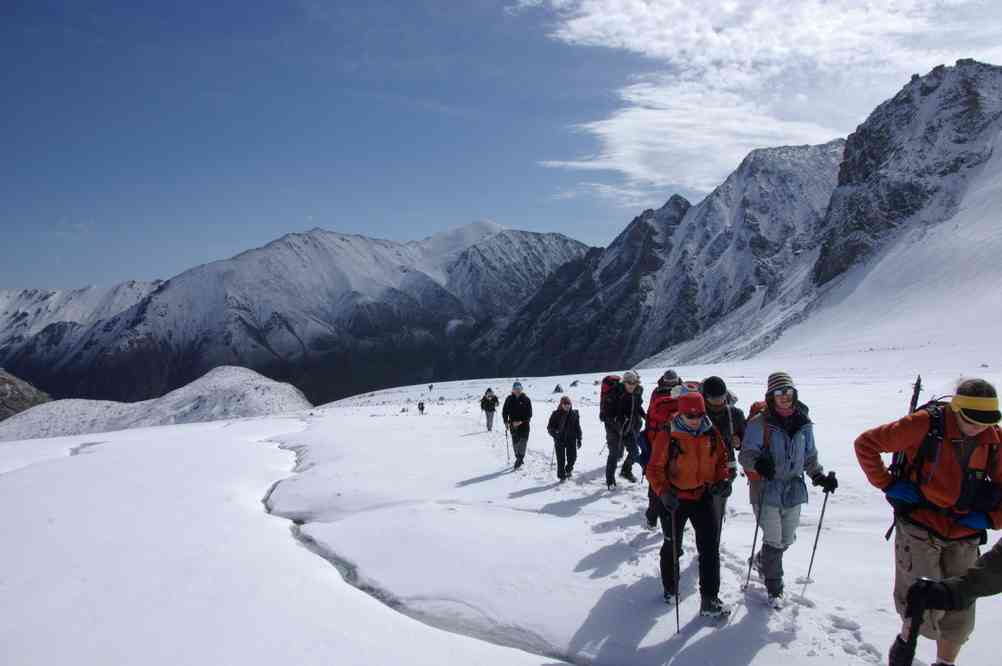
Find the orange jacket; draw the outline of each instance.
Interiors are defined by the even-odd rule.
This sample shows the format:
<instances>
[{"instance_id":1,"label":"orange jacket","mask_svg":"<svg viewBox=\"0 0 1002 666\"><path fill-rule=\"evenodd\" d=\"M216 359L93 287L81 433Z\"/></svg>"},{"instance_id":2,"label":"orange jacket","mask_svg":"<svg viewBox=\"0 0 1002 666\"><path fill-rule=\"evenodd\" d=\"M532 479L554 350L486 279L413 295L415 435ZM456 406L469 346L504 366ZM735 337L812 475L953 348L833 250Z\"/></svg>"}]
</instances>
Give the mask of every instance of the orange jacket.
<instances>
[{"instance_id":1,"label":"orange jacket","mask_svg":"<svg viewBox=\"0 0 1002 666\"><path fill-rule=\"evenodd\" d=\"M716 430L712 429L698 436L679 430L672 424L670 431L662 430L657 432L652 443L651 457L646 469L646 475L655 493L659 496L671 489L680 499L699 500L709 486L729 478L727 463L727 449Z\"/></svg>"},{"instance_id":2,"label":"orange jacket","mask_svg":"<svg viewBox=\"0 0 1002 666\"><path fill-rule=\"evenodd\" d=\"M900 420L871 429L858 437L855 443L855 449L858 460L869 481L881 490L885 490L895 481L881 458L881 453L904 452L910 466L913 462L929 430L931 417L927 411L920 410ZM944 406L945 426L944 439L939 449L938 461L926 461L920 490L929 502L938 507L951 510L960 497L963 480L963 471L954 440L962 440L955 413L948 406ZM992 482L1002 485L1002 455L997 455L990 461L992 444L1002 441L1002 432L996 425L981 433L977 439L977 446L970 459L968 470L985 470ZM957 539L975 536L977 532L956 523L951 517L927 508L918 508L908 515L908 519L925 527L945 539ZM988 515L994 525L1002 525L1002 508ZM914 475L908 480L917 481Z\"/></svg>"}]
</instances>

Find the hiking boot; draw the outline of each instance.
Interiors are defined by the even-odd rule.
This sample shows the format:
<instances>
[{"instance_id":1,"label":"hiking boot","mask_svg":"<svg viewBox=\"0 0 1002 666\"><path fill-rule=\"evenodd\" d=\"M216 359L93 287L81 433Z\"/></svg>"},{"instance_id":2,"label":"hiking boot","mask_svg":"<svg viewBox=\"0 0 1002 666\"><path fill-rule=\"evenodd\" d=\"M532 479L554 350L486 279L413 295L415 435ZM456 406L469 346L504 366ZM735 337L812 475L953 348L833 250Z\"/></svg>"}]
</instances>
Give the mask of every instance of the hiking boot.
<instances>
[{"instance_id":1,"label":"hiking boot","mask_svg":"<svg viewBox=\"0 0 1002 666\"><path fill-rule=\"evenodd\" d=\"M671 606L675 605L676 601L677 601L676 596L674 593L666 591L663 597L666 604Z\"/></svg>"},{"instance_id":2,"label":"hiking boot","mask_svg":"<svg viewBox=\"0 0 1002 666\"><path fill-rule=\"evenodd\" d=\"M564 475L558 475L558 480L561 484L562 483L566 480L566 476Z\"/></svg>"},{"instance_id":3,"label":"hiking boot","mask_svg":"<svg viewBox=\"0 0 1002 666\"><path fill-rule=\"evenodd\" d=\"M656 516L655 518L645 517L645 524L648 529L653 531L657 529L658 525Z\"/></svg>"},{"instance_id":4,"label":"hiking boot","mask_svg":"<svg viewBox=\"0 0 1002 666\"><path fill-rule=\"evenodd\" d=\"M785 600L784 593L781 591L774 593L770 592L768 596L768 605L774 610L782 610L785 605Z\"/></svg>"},{"instance_id":5,"label":"hiking boot","mask_svg":"<svg viewBox=\"0 0 1002 666\"><path fill-rule=\"evenodd\" d=\"M613 481L607 483L607 489L611 491L616 489L617 488L617 484Z\"/></svg>"},{"instance_id":6,"label":"hiking boot","mask_svg":"<svg viewBox=\"0 0 1002 666\"><path fill-rule=\"evenodd\" d=\"M710 617L714 618L729 615L731 611L718 597L704 597L701 602L700 617Z\"/></svg>"},{"instance_id":7,"label":"hiking boot","mask_svg":"<svg viewBox=\"0 0 1002 666\"><path fill-rule=\"evenodd\" d=\"M514 470L518 470L523 464L523 460L521 459L516 459L513 469Z\"/></svg>"},{"instance_id":8,"label":"hiking boot","mask_svg":"<svg viewBox=\"0 0 1002 666\"><path fill-rule=\"evenodd\" d=\"M637 483L637 479L634 475L631 470L622 470L619 476L633 483Z\"/></svg>"},{"instance_id":9,"label":"hiking boot","mask_svg":"<svg viewBox=\"0 0 1002 666\"><path fill-rule=\"evenodd\" d=\"M570 466L566 468L565 476L569 478L572 476L573 470L573 466Z\"/></svg>"}]
</instances>

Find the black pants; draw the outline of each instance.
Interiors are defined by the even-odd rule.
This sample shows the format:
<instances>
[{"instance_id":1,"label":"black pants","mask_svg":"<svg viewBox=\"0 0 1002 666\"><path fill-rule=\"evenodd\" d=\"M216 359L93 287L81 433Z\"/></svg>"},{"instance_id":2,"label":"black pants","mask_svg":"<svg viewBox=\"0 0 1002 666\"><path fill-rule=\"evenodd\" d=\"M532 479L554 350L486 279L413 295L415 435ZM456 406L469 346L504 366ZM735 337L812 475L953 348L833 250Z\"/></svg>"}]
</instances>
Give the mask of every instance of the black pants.
<instances>
[{"instance_id":1,"label":"black pants","mask_svg":"<svg viewBox=\"0 0 1002 666\"><path fill-rule=\"evenodd\" d=\"M524 458L527 449L527 445L530 433L530 427L527 425L522 425L511 432L512 438L512 443L517 463L521 462Z\"/></svg>"},{"instance_id":2,"label":"black pants","mask_svg":"<svg viewBox=\"0 0 1002 666\"><path fill-rule=\"evenodd\" d=\"M617 426L610 423L605 423L607 448L609 453L606 466L606 485L615 483L615 471L619 460L622 456L625 448L627 456L623 466L623 471L632 471L633 464L640 457L634 433L628 432L624 435L620 433Z\"/></svg>"},{"instance_id":3,"label":"black pants","mask_svg":"<svg viewBox=\"0 0 1002 666\"><path fill-rule=\"evenodd\" d=\"M563 443L555 441L555 447L557 475L559 479L564 479L573 468L577 457L577 449L576 442Z\"/></svg>"},{"instance_id":4,"label":"black pants","mask_svg":"<svg viewBox=\"0 0 1002 666\"><path fill-rule=\"evenodd\" d=\"M709 598L717 597L720 589L720 567L718 518L712 497L707 493L697 501L681 500L674 516L674 526L672 516L659 500L658 504L662 527L665 537L660 553L660 565L662 581L665 591L677 595L675 563L681 554L683 529L687 521L691 521L695 532L699 563L699 585L701 596Z\"/></svg>"}]
</instances>

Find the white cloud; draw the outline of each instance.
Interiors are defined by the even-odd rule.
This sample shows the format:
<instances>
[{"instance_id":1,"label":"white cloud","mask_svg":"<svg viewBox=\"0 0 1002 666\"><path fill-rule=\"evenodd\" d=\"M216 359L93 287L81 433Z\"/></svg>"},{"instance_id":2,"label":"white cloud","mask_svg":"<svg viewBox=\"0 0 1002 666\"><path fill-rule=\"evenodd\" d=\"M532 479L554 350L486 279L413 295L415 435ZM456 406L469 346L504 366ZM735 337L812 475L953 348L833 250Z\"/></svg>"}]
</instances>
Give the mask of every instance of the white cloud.
<instances>
[{"instance_id":1,"label":"white cloud","mask_svg":"<svg viewBox=\"0 0 1002 666\"><path fill-rule=\"evenodd\" d=\"M751 149L784 144L817 143L850 133L878 103L894 95L913 72L924 73L934 65L969 56L992 62L1002 61L1002 3L982 0L758 0L519 0L520 11L542 6L557 19L551 37L568 44L624 50L650 58L656 71L637 78L619 91L622 107L606 118L574 127L597 138L598 150L592 156L544 161L552 167L614 172L626 180L624 189L635 192L675 185L706 191L719 184Z\"/></svg>"}]
</instances>

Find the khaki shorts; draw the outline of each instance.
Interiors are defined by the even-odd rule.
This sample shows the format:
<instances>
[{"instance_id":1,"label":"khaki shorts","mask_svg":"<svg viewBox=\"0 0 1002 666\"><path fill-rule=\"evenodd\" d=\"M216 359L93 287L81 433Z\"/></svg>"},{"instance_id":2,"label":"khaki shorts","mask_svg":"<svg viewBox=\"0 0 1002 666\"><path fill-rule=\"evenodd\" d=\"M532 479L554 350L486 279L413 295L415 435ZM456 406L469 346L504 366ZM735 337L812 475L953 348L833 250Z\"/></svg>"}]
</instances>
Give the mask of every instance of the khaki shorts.
<instances>
[{"instance_id":1,"label":"khaki shorts","mask_svg":"<svg viewBox=\"0 0 1002 666\"><path fill-rule=\"evenodd\" d=\"M980 552L978 537L956 541L947 541L934 536L926 530L902 521L897 521L895 548L896 568L894 596L897 612L904 620L908 588L918 579L922 577L938 580L963 574L977 562ZM971 605L968 609L955 611L927 611L921 629L921 635L932 640L944 640L960 644L965 643L973 632L975 624L975 606Z\"/></svg>"}]
</instances>

